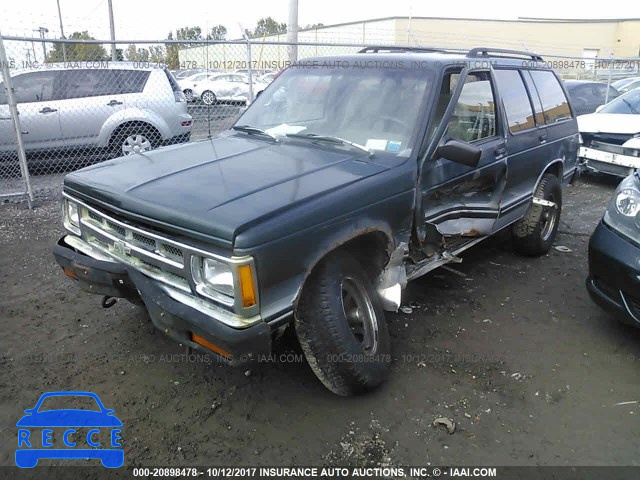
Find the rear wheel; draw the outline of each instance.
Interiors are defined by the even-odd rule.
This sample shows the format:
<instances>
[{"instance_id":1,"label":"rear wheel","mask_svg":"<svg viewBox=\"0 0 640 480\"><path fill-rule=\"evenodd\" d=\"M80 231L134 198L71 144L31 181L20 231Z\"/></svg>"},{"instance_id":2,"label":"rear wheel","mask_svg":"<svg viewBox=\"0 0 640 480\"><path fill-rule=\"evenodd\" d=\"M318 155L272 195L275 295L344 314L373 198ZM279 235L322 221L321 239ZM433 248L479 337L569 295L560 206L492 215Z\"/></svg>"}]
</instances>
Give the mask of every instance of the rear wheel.
<instances>
[{"instance_id":1,"label":"rear wheel","mask_svg":"<svg viewBox=\"0 0 640 480\"><path fill-rule=\"evenodd\" d=\"M555 206L543 205L532 202L524 217L513 226L512 232L513 244L516 251L525 255L538 256L548 252L554 242L559 224L562 204L562 190L558 177L548 172L542 178L534 194L534 198L550 202Z\"/></svg>"},{"instance_id":2,"label":"rear wheel","mask_svg":"<svg viewBox=\"0 0 640 480\"><path fill-rule=\"evenodd\" d=\"M185 96L186 101L188 102L192 102L194 98L193 93L194 92L190 89L185 89L183 92Z\"/></svg>"},{"instance_id":3,"label":"rear wheel","mask_svg":"<svg viewBox=\"0 0 640 480\"><path fill-rule=\"evenodd\" d=\"M327 388L336 394L345 396L359 393L375 388L385 380L390 370L390 340L384 315L379 298L363 267L349 253L337 252L327 257L312 273L305 284L296 310L295 329L301 347L314 373Z\"/></svg>"},{"instance_id":4,"label":"rear wheel","mask_svg":"<svg viewBox=\"0 0 640 480\"><path fill-rule=\"evenodd\" d=\"M217 100L216 96L212 91L206 90L208 91L203 92L201 96L201 98L204 104L210 106L215 104Z\"/></svg>"}]
</instances>

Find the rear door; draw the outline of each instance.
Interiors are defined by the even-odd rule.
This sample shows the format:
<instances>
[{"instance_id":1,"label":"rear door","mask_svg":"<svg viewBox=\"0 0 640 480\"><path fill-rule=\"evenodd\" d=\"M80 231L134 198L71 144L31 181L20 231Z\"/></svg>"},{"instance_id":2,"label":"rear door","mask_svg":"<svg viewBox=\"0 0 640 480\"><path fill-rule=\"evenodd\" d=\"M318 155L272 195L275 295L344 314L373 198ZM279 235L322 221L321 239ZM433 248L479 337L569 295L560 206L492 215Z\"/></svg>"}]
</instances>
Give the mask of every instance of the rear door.
<instances>
[{"instance_id":1,"label":"rear door","mask_svg":"<svg viewBox=\"0 0 640 480\"><path fill-rule=\"evenodd\" d=\"M470 167L442 158L433 158L426 162L421 176L422 208L425 223L435 226L442 235L468 237L490 235L494 230L494 225L498 216L506 179L506 154L505 143L496 108L496 94L490 71L475 71L468 74L453 113L448 122L447 130L441 142L451 138L469 143L480 148L482 152L478 167ZM449 79L445 75L440 104L446 106L459 74L451 74Z\"/></svg>"},{"instance_id":2,"label":"rear door","mask_svg":"<svg viewBox=\"0 0 640 480\"><path fill-rule=\"evenodd\" d=\"M79 146L92 145L96 143L100 132L107 119L115 113L126 108L125 103L126 99L122 92L119 74L118 70L102 69L74 69L62 71L63 83L62 99L60 103L60 120L63 137L67 146Z\"/></svg>"},{"instance_id":3,"label":"rear door","mask_svg":"<svg viewBox=\"0 0 640 480\"><path fill-rule=\"evenodd\" d=\"M496 69L494 73L501 96L501 107L504 112L507 127L506 144L508 155L508 177L498 227L505 226L521 216L528 207L533 186L537 179L541 167L547 160L547 133L542 104L528 72L511 69Z\"/></svg>"}]
</instances>

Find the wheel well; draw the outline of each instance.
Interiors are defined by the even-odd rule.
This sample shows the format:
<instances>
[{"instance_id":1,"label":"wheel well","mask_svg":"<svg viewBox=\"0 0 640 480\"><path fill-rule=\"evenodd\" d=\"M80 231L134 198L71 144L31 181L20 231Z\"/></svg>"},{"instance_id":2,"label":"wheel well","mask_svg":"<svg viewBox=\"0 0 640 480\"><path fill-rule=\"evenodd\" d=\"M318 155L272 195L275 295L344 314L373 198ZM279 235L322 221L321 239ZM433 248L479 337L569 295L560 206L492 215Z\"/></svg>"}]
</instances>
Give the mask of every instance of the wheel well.
<instances>
[{"instance_id":1,"label":"wheel well","mask_svg":"<svg viewBox=\"0 0 640 480\"><path fill-rule=\"evenodd\" d=\"M390 253L389 248L389 238L382 232L376 231L360 235L346 242L339 247L340 250L345 251L353 255L356 259L368 273L372 279L378 276L388 262Z\"/></svg>"},{"instance_id":2,"label":"wheel well","mask_svg":"<svg viewBox=\"0 0 640 480\"><path fill-rule=\"evenodd\" d=\"M558 179L562 180L563 172L563 166L562 162L559 162L559 161L552 164L546 169L545 173L551 173L558 177Z\"/></svg>"},{"instance_id":3,"label":"wheel well","mask_svg":"<svg viewBox=\"0 0 640 480\"><path fill-rule=\"evenodd\" d=\"M121 133L129 128L134 129L145 129L157 142L162 138L160 133L158 129L150 123L142 121L130 121L120 125L115 129L110 138L110 145L113 145L116 140Z\"/></svg>"}]
</instances>

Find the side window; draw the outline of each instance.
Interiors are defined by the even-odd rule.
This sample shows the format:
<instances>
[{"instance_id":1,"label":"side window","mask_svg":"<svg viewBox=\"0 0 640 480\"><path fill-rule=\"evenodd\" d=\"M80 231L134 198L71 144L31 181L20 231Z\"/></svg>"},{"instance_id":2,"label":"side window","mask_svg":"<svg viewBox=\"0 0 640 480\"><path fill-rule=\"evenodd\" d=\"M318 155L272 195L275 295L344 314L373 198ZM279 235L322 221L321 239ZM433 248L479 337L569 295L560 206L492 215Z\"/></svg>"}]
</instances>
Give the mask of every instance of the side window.
<instances>
[{"instance_id":1,"label":"side window","mask_svg":"<svg viewBox=\"0 0 640 480\"><path fill-rule=\"evenodd\" d=\"M123 94L132 93L138 93L143 91L150 74L150 71L134 70L114 70L119 86L119 92Z\"/></svg>"},{"instance_id":2,"label":"side window","mask_svg":"<svg viewBox=\"0 0 640 480\"><path fill-rule=\"evenodd\" d=\"M572 116L568 101L555 75L550 71L531 71L530 73L535 84L543 106L544 117L547 124L552 124L566 119L570 119Z\"/></svg>"},{"instance_id":3,"label":"side window","mask_svg":"<svg viewBox=\"0 0 640 480\"><path fill-rule=\"evenodd\" d=\"M58 73L55 71L41 71L20 75L13 78L13 84L16 103L27 103L34 102L49 101L53 99L53 91L55 79ZM5 104L7 99L3 99Z\"/></svg>"},{"instance_id":4,"label":"side window","mask_svg":"<svg viewBox=\"0 0 640 480\"><path fill-rule=\"evenodd\" d=\"M495 74L500 91L501 98L504 106L510 132L515 133L533 128L535 127L534 115L528 94L519 71L515 70L496 70Z\"/></svg>"},{"instance_id":5,"label":"side window","mask_svg":"<svg viewBox=\"0 0 640 480\"><path fill-rule=\"evenodd\" d=\"M64 72L64 81L65 87L62 93L62 98L68 99L77 98L82 98L116 94L120 93L120 88L117 76L115 70L85 69L80 70L68 70Z\"/></svg>"},{"instance_id":6,"label":"side window","mask_svg":"<svg viewBox=\"0 0 640 480\"><path fill-rule=\"evenodd\" d=\"M534 108L535 120L537 125L544 125L545 123L543 109L541 100L530 74L528 70L522 70L521 73L524 80L529 93L530 98Z\"/></svg>"},{"instance_id":7,"label":"side window","mask_svg":"<svg viewBox=\"0 0 640 480\"><path fill-rule=\"evenodd\" d=\"M470 73L466 79L459 98L448 124L447 131L447 136L467 142L473 142L496 135L496 111L493 90L488 72Z\"/></svg>"}]
</instances>

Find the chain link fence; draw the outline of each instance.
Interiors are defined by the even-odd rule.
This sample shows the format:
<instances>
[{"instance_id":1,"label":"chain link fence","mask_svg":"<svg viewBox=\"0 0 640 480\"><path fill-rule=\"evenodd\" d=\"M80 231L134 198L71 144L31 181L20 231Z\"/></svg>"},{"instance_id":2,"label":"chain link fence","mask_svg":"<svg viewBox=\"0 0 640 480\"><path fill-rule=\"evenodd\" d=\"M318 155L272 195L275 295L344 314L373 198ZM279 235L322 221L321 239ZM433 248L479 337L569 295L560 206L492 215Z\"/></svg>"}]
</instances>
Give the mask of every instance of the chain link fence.
<instances>
[{"instance_id":1,"label":"chain link fence","mask_svg":"<svg viewBox=\"0 0 640 480\"><path fill-rule=\"evenodd\" d=\"M229 128L252 100L295 58L355 53L365 44L307 43L288 44L283 41L266 41L258 39L233 41L166 41L124 42L55 40L21 37L4 37L0 42L0 61L2 65L2 84L0 88L0 197L23 196L29 201L36 197L60 194L63 174L90 164L166 146L204 139ZM549 55L544 59L566 79L587 79L607 83L623 76L638 75L638 59L589 60Z\"/></svg>"}]
</instances>

